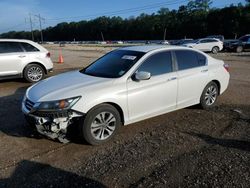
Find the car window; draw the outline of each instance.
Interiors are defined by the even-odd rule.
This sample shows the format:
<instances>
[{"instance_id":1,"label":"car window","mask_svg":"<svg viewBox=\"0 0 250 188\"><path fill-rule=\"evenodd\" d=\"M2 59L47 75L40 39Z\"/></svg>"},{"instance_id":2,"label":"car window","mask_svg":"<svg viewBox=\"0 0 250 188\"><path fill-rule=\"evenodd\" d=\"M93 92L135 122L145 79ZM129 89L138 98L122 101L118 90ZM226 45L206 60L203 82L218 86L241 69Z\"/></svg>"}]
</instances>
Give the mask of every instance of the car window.
<instances>
[{"instance_id":1,"label":"car window","mask_svg":"<svg viewBox=\"0 0 250 188\"><path fill-rule=\"evenodd\" d=\"M31 44L22 42L21 44L27 53L28 52L32 52L39 51L37 48L32 45Z\"/></svg>"},{"instance_id":2,"label":"car window","mask_svg":"<svg viewBox=\"0 0 250 188\"><path fill-rule=\"evenodd\" d=\"M172 61L171 52L167 51L169 52L160 52L156 54L152 55L146 59L143 63L138 69L137 71L141 71L150 72L152 77L153 76L164 74L167 73L172 72L173 68L172 67Z\"/></svg>"},{"instance_id":3,"label":"car window","mask_svg":"<svg viewBox=\"0 0 250 188\"><path fill-rule=\"evenodd\" d=\"M200 43L205 43L209 42L205 39L206 40L200 40Z\"/></svg>"},{"instance_id":4,"label":"car window","mask_svg":"<svg viewBox=\"0 0 250 188\"><path fill-rule=\"evenodd\" d=\"M207 58L202 54L197 52L193 52L196 53L198 61L199 66L205 66L207 61Z\"/></svg>"},{"instance_id":5,"label":"car window","mask_svg":"<svg viewBox=\"0 0 250 188\"><path fill-rule=\"evenodd\" d=\"M202 66L206 64L206 57L200 53L189 50L176 50L175 52L179 70L183 70L193 68L200 66Z\"/></svg>"},{"instance_id":6,"label":"car window","mask_svg":"<svg viewBox=\"0 0 250 188\"><path fill-rule=\"evenodd\" d=\"M208 42L219 42L217 40L213 39L208 39Z\"/></svg>"},{"instance_id":7,"label":"car window","mask_svg":"<svg viewBox=\"0 0 250 188\"><path fill-rule=\"evenodd\" d=\"M0 53L12 53L19 52L23 52L23 50L20 45L19 43L15 42L0 42Z\"/></svg>"},{"instance_id":8,"label":"car window","mask_svg":"<svg viewBox=\"0 0 250 188\"><path fill-rule=\"evenodd\" d=\"M247 36L242 36L244 37L240 37L239 40L245 42L247 41L249 37Z\"/></svg>"}]
</instances>

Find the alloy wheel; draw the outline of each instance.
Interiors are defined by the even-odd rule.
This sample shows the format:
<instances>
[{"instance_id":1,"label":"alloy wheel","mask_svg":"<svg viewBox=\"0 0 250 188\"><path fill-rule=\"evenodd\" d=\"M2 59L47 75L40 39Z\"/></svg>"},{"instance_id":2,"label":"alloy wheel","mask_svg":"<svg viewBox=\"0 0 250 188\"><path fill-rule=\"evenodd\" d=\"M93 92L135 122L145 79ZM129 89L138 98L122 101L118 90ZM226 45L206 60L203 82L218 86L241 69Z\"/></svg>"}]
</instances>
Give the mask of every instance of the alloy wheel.
<instances>
[{"instance_id":1,"label":"alloy wheel","mask_svg":"<svg viewBox=\"0 0 250 188\"><path fill-rule=\"evenodd\" d=\"M205 99L206 105L211 106L216 101L217 95L217 88L215 86L211 85L210 88L209 86L205 94Z\"/></svg>"},{"instance_id":2,"label":"alloy wheel","mask_svg":"<svg viewBox=\"0 0 250 188\"><path fill-rule=\"evenodd\" d=\"M34 82L39 81L43 76L43 70L39 67L33 66L35 67L32 67L29 69L27 74L28 78Z\"/></svg>"},{"instance_id":3,"label":"alloy wheel","mask_svg":"<svg viewBox=\"0 0 250 188\"><path fill-rule=\"evenodd\" d=\"M90 127L91 127L91 133L93 137L97 140L105 140L111 136L115 130L116 126L116 120L115 116L112 113L108 112L102 112L97 115L96 116L93 120Z\"/></svg>"}]
</instances>

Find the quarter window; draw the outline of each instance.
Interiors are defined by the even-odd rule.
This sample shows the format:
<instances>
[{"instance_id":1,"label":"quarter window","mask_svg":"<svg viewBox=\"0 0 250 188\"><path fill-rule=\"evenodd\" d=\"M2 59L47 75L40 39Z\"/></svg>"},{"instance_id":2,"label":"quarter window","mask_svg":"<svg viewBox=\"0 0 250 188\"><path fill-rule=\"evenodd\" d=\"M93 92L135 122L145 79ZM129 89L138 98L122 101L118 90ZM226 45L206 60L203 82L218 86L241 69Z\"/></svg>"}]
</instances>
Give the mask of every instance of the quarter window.
<instances>
[{"instance_id":1,"label":"quarter window","mask_svg":"<svg viewBox=\"0 0 250 188\"><path fill-rule=\"evenodd\" d=\"M195 52L188 50L179 50L175 51L175 52L178 64L178 68L179 70L183 70L197 67L206 65L206 57L203 55L197 52Z\"/></svg>"},{"instance_id":2,"label":"quarter window","mask_svg":"<svg viewBox=\"0 0 250 188\"><path fill-rule=\"evenodd\" d=\"M198 64L201 66L205 66L206 64L206 60L207 60L205 56L200 53L194 52L195 53L196 53L198 60Z\"/></svg>"},{"instance_id":3,"label":"quarter window","mask_svg":"<svg viewBox=\"0 0 250 188\"><path fill-rule=\"evenodd\" d=\"M15 42L0 42L0 53L12 53L19 52L23 52L23 51L19 43Z\"/></svg>"},{"instance_id":4,"label":"quarter window","mask_svg":"<svg viewBox=\"0 0 250 188\"><path fill-rule=\"evenodd\" d=\"M27 53L28 52L32 52L39 51L37 48L32 45L28 43L21 43L21 44Z\"/></svg>"},{"instance_id":5,"label":"quarter window","mask_svg":"<svg viewBox=\"0 0 250 188\"><path fill-rule=\"evenodd\" d=\"M153 55L146 59L143 63L139 68L138 71L141 71L150 72L152 76L160 75L163 74L167 73L172 72L173 68L172 67L172 63L171 52L160 52L158 53Z\"/></svg>"}]
</instances>

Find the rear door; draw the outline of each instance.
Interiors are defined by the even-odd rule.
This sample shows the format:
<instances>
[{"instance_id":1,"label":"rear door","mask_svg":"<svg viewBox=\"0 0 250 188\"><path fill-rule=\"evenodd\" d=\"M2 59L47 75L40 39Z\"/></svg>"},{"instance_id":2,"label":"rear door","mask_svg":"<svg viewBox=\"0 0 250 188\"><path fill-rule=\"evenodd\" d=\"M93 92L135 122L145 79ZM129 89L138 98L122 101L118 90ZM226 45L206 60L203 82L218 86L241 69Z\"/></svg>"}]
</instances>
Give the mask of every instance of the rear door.
<instances>
[{"instance_id":1,"label":"rear door","mask_svg":"<svg viewBox=\"0 0 250 188\"><path fill-rule=\"evenodd\" d=\"M207 82L208 74L207 58L202 54L192 50L175 50L175 55L178 67L178 89L177 104L177 108L181 108L189 106L195 104L199 103L200 97L204 88L205 88Z\"/></svg>"},{"instance_id":2,"label":"rear door","mask_svg":"<svg viewBox=\"0 0 250 188\"><path fill-rule=\"evenodd\" d=\"M5 42L0 42L0 76L7 76L16 75L20 73L21 73L22 68L22 64L23 60L26 56L23 49L19 43L17 42L7 42L3 41Z\"/></svg>"},{"instance_id":3,"label":"rear door","mask_svg":"<svg viewBox=\"0 0 250 188\"><path fill-rule=\"evenodd\" d=\"M27 56L28 54L29 59L33 59L43 57L45 57L46 53L43 54L43 56L40 52L39 54L40 50L34 46L30 44L25 42L22 42L20 43L23 48L26 52Z\"/></svg>"},{"instance_id":4,"label":"rear door","mask_svg":"<svg viewBox=\"0 0 250 188\"><path fill-rule=\"evenodd\" d=\"M200 41L197 45L197 49L201 50L202 51L209 51L210 46L209 45L211 44L209 44L207 39L202 39L204 40L200 40Z\"/></svg>"}]
</instances>

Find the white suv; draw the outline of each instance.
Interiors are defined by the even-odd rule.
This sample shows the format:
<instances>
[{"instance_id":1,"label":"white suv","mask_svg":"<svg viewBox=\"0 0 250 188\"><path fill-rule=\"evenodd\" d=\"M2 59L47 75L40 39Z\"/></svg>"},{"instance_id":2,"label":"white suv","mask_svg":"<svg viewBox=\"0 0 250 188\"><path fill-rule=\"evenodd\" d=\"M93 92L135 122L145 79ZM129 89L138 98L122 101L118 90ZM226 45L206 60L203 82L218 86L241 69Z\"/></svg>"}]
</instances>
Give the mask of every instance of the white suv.
<instances>
[{"instance_id":1,"label":"white suv","mask_svg":"<svg viewBox=\"0 0 250 188\"><path fill-rule=\"evenodd\" d=\"M204 39L200 39L194 40L184 44L182 45L184 46L197 49L205 52L211 52L215 54L222 50L223 48L223 42L218 39L212 38L202 38Z\"/></svg>"},{"instance_id":2,"label":"white suv","mask_svg":"<svg viewBox=\"0 0 250 188\"><path fill-rule=\"evenodd\" d=\"M47 73L52 71L53 67L53 64L50 58L50 54L45 48L38 44L29 40L7 39L0 39L0 80L10 78L14 78L18 77L25 78L29 82L36 82L41 80Z\"/></svg>"},{"instance_id":3,"label":"white suv","mask_svg":"<svg viewBox=\"0 0 250 188\"><path fill-rule=\"evenodd\" d=\"M203 108L211 108L215 103L218 95L222 94L227 88L229 81L229 77L228 68L223 61L215 59L197 50L184 47L164 46L139 46L120 48L109 53L99 59L89 66L79 71L74 71L58 75L44 80L32 86L27 90L22 103L22 110L28 121L36 126L37 131L53 139L57 138L63 142L67 142L67 133L70 127L76 129L80 126L80 132L83 138L92 145L100 144L110 139L116 132L121 125L126 125L172 111L200 103Z\"/></svg>"}]
</instances>

